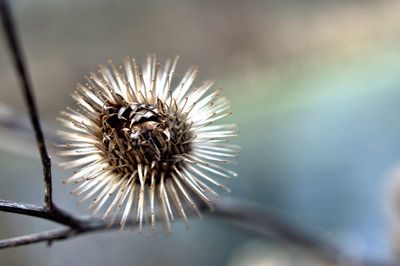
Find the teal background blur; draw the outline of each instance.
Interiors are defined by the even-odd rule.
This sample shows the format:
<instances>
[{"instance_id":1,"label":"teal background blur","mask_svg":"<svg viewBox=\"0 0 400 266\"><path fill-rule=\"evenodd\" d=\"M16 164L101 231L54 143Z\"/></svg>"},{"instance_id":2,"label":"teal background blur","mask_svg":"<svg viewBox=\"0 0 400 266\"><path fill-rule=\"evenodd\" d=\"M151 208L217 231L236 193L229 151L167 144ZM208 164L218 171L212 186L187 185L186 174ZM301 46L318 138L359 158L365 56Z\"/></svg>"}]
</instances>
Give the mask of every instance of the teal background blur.
<instances>
[{"instance_id":1,"label":"teal background blur","mask_svg":"<svg viewBox=\"0 0 400 266\"><path fill-rule=\"evenodd\" d=\"M29 66L42 119L48 131L49 145L53 143L51 131L58 127L56 120L59 111L73 103L69 95L84 75L109 59L119 64L128 54L142 63L148 53L156 53L160 62L179 54L182 58L178 66L178 76L182 76L190 65L197 65L201 68L198 81L215 78L233 104L233 116L228 120L238 122L241 132L235 142L242 146L239 164L233 168L240 175L229 183L232 192L230 196L256 202L282 213L300 225L319 232L350 254L358 258L368 257L388 263L394 256L396 224L393 200L400 157L400 1L326 1L296 0L288 1L107 1L17 0L11 2ZM294 265L318 265L322 263L308 253L275 238L264 238L211 217L206 217L202 223L192 218L188 232L180 221L174 225L172 235L166 237L160 232L157 237L148 239L136 232L110 232L87 235L55 244L50 248L40 244L0 251L0 265ZM18 134L0 126L0 198L40 204L43 191L41 168L33 138L27 134ZM25 109L4 37L0 35L0 103L9 105L22 115ZM0 239L53 228L57 225L29 217L0 213ZM60 184L70 173L54 166L55 199L58 204L76 214L82 214L85 208L75 206L76 200L68 193L73 187ZM56 162L55 151L50 150Z\"/></svg>"}]
</instances>

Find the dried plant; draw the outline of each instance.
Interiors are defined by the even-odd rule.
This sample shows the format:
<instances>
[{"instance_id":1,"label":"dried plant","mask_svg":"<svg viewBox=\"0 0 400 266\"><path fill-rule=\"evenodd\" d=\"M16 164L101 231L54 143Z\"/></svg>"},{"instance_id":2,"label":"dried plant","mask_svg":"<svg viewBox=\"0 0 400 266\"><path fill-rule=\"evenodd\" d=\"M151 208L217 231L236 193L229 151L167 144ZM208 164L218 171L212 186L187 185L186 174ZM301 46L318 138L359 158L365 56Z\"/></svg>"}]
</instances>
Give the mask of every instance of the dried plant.
<instances>
[{"instance_id":1,"label":"dried plant","mask_svg":"<svg viewBox=\"0 0 400 266\"><path fill-rule=\"evenodd\" d=\"M147 63L142 69L136 65L136 61L128 58L119 69L110 61L111 69L100 65L99 76L91 72L85 85L78 84L77 89L72 96L77 101L78 109L68 108L68 112L62 112L63 118L58 118L67 131L57 131L67 143L57 146L63 149L57 154L70 157L69 161L59 164L67 168L76 168L74 175L63 182L81 184L71 193L76 196L86 193L81 203L96 195L87 210L93 209L92 216L96 215L107 202L111 201L104 214L103 220L111 216L112 225L122 206L125 205L120 224L122 230L131 212L136 218L141 233L143 226L143 220L150 223L155 234L156 226L155 214L159 208L166 233L170 233L171 229L170 221L178 214L187 225L188 219L184 206L188 205L202 218L196 200L201 200L213 210L208 194L219 195L210 185L227 189L217 177L228 178L237 174L217 164L230 162L227 158L237 157L238 147L232 144L227 144L228 138L237 135L236 125L214 125L213 123L231 114L229 103L225 98L219 96L220 89L207 95L215 81L204 82L198 87L193 89L192 84L196 77L198 69L192 67L176 85L173 78L178 56L172 63L168 60L164 66L160 66L154 55L147 58Z\"/></svg>"}]
</instances>

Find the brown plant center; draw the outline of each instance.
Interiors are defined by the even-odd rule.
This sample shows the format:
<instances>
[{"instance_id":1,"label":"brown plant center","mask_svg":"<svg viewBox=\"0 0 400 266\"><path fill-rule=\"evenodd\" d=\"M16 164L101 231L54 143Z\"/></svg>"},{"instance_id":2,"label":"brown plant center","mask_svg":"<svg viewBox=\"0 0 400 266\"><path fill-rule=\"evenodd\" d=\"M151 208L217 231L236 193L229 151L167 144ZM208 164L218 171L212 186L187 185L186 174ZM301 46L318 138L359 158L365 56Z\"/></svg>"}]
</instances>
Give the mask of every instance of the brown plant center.
<instances>
[{"instance_id":1,"label":"brown plant center","mask_svg":"<svg viewBox=\"0 0 400 266\"><path fill-rule=\"evenodd\" d=\"M171 169L172 165L176 165L182 163L184 157L190 150L190 143L186 143L191 138L191 134L188 130L188 124L185 117L180 117L164 110L165 109L161 104L157 107L143 104L128 104L120 106L105 106L101 115L102 127L103 150L109 160L110 167L119 173L125 174L132 173L136 170L138 164L146 165L153 169L168 173Z\"/></svg>"}]
</instances>

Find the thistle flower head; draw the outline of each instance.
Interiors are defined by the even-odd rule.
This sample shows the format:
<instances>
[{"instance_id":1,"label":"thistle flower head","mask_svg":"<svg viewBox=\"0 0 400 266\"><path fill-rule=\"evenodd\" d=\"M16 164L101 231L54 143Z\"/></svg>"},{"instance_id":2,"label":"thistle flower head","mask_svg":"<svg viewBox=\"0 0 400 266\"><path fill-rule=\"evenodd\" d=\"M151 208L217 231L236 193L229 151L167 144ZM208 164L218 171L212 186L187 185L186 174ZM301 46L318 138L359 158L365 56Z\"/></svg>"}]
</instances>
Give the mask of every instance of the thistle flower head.
<instances>
[{"instance_id":1,"label":"thistle flower head","mask_svg":"<svg viewBox=\"0 0 400 266\"><path fill-rule=\"evenodd\" d=\"M237 157L238 147L226 143L229 137L236 136L236 125L214 125L214 122L229 115L230 106L226 99L218 96L221 89L208 93L215 81L203 82L197 89L191 86L198 72L197 68L190 68L178 84L173 79L178 57L172 62L168 60L164 66L157 63L154 55L147 58L147 63L141 68L136 65L135 60L126 59L123 65L118 68L110 61L110 67L100 66L98 75L91 72L84 85L79 84L72 96L76 101L78 108L68 108L59 120L68 130L58 131L66 144L60 144L59 156L68 156L68 160L59 165L69 168L75 168L74 174L64 182L80 183L71 193L76 196L85 194L80 203L92 198L93 200L88 209L93 209L93 215L104 209L103 218L111 217L112 224L122 209L121 230L131 215L139 224L139 232L143 227L143 219L155 232L156 226L155 213L160 212L166 232L170 232L170 223L178 215L187 223L187 210L192 209L201 217L198 205L200 199L212 209L209 194L218 195L214 186L228 190L223 184L223 179L236 174L220 165L229 162L229 158Z\"/></svg>"}]
</instances>

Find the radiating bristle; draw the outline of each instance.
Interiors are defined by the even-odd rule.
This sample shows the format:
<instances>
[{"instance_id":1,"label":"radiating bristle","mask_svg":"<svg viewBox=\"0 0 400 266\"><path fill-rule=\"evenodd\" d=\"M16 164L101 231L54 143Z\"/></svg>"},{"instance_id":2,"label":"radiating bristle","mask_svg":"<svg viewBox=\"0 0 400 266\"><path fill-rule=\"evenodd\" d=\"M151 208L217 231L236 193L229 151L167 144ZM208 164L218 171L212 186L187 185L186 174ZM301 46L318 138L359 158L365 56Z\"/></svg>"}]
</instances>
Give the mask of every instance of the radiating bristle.
<instances>
[{"instance_id":1,"label":"radiating bristle","mask_svg":"<svg viewBox=\"0 0 400 266\"><path fill-rule=\"evenodd\" d=\"M74 173L65 183L80 183L71 193L75 196L85 195L77 204L93 199L87 210L92 210L92 215L96 215L103 209L102 219L110 219L110 227L119 216L121 231L128 223L137 222L139 232L145 231L146 235L155 234L157 225L156 216L162 217L162 224L167 235L171 232L171 223L179 216L188 226L188 211L193 211L202 219L199 204L206 204L212 210L212 196L221 198L213 186L229 191L222 179L237 175L233 172L217 163L232 164L231 159L238 157L240 147L226 143L230 137L236 136L239 132L234 124L214 125L215 122L231 114L229 102L223 97L219 97L221 89L206 95L216 80L202 82L200 86L191 88L199 71L197 67L190 68L179 82L172 80L179 57L169 61L163 66L157 62L155 55L149 55L143 68L138 66L135 59L126 58L120 67L109 61L109 67L100 64L98 74L92 73L85 77L86 83L78 85L76 91L71 95L77 104L77 109L68 107L60 114L64 117L57 119L68 131L56 131L68 143L55 145L60 149L56 155L68 157L68 161L58 164L66 168L75 168Z\"/></svg>"}]
</instances>

